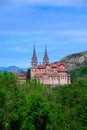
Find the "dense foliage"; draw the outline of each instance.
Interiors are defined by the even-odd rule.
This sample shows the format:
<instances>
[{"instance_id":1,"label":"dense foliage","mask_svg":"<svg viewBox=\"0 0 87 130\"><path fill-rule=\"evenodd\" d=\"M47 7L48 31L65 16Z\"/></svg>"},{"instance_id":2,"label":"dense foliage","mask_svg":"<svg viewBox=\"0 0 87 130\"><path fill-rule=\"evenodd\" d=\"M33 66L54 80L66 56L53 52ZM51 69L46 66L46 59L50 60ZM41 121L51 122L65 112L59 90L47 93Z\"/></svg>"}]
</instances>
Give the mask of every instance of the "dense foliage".
<instances>
[{"instance_id":1,"label":"dense foliage","mask_svg":"<svg viewBox=\"0 0 87 130\"><path fill-rule=\"evenodd\" d=\"M28 82L21 85L18 81L16 77L11 73L5 72L1 72L0 75L0 130L87 130L87 81L85 80L79 80L70 85L66 86L51 87L47 87L44 85L39 83L36 79L30 80Z\"/></svg>"},{"instance_id":2,"label":"dense foliage","mask_svg":"<svg viewBox=\"0 0 87 130\"><path fill-rule=\"evenodd\" d=\"M73 83L75 80L83 79L82 78L87 80L87 66L83 66L85 67L82 67L76 70L70 72L71 78Z\"/></svg>"}]
</instances>

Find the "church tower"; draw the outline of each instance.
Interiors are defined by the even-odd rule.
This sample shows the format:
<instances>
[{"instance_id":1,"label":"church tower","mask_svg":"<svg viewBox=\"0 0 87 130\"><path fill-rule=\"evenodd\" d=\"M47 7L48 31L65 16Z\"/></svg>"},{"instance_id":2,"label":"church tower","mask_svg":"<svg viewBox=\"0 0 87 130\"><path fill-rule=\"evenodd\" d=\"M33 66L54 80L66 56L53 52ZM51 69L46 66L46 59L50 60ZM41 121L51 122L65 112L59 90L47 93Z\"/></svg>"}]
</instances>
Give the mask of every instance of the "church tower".
<instances>
[{"instance_id":1,"label":"church tower","mask_svg":"<svg viewBox=\"0 0 87 130\"><path fill-rule=\"evenodd\" d=\"M45 46L45 51L43 60L43 64L49 64L49 60L47 52L46 45Z\"/></svg>"},{"instance_id":2,"label":"church tower","mask_svg":"<svg viewBox=\"0 0 87 130\"><path fill-rule=\"evenodd\" d=\"M34 68L37 67L38 64L37 59L36 53L35 44L34 46L33 53L31 65L33 69Z\"/></svg>"}]
</instances>

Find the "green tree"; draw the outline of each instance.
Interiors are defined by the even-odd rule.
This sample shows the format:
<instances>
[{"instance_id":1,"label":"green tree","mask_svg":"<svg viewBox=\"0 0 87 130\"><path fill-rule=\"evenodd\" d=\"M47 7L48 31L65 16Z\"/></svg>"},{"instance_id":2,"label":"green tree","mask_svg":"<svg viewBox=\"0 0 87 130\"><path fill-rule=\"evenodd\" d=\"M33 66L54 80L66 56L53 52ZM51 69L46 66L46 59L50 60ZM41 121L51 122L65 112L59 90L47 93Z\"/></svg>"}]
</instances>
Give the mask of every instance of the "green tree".
<instances>
[{"instance_id":1,"label":"green tree","mask_svg":"<svg viewBox=\"0 0 87 130\"><path fill-rule=\"evenodd\" d=\"M26 101L24 105L25 109L23 113L24 120L23 121L23 125L22 125L24 129L39 130L46 130L47 123L49 119L49 105L46 98L41 95L40 92L36 91L32 91L29 93L30 94L26 96Z\"/></svg>"}]
</instances>

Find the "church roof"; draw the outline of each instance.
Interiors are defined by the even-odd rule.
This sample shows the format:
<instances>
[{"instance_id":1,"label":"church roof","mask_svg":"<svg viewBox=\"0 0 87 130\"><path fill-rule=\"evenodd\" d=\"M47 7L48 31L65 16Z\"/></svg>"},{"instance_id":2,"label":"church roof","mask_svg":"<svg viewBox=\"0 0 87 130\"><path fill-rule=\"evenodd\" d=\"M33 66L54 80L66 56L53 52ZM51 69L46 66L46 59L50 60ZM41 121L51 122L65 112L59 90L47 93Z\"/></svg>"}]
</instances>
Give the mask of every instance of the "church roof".
<instances>
[{"instance_id":1,"label":"church roof","mask_svg":"<svg viewBox=\"0 0 87 130\"><path fill-rule=\"evenodd\" d=\"M38 77L38 78L43 76L43 74L42 73L38 73L34 76L37 77Z\"/></svg>"},{"instance_id":2,"label":"church roof","mask_svg":"<svg viewBox=\"0 0 87 130\"><path fill-rule=\"evenodd\" d=\"M57 68L57 64L53 64L55 63L51 64L52 69L53 68Z\"/></svg>"},{"instance_id":3,"label":"church roof","mask_svg":"<svg viewBox=\"0 0 87 130\"><path fill-rule=\"evenodd\" d=\"M47 68L46 67L46 65L44 63L43 65L39 65L38 68L43 69Z\"/></svg>"},{"instance_id":4,"label":"church roof","mask_svg":"<svg viewBox=\"0 0 87 130\"><path fill-rule=\"evenodd\" d=\"M59 66L58 70L64 72L68 70L66 68L65 65L59 65Z\"/></svg>"}]
</instances>

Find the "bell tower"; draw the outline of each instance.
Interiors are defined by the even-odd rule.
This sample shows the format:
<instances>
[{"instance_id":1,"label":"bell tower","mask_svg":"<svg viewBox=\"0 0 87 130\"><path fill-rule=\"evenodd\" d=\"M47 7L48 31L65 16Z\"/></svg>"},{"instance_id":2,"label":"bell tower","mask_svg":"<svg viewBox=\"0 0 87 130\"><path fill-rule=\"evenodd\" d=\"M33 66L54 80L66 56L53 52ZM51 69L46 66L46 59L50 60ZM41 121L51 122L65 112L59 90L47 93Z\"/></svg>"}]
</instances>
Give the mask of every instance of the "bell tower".
<instances>
[{"instance_id":1,"label":"bell tower","mask_svg":"<svg viewBox=\"0 0 87 130\"><path fill-rule=\"evenodd\" d=\"M35 44L34 46L32 59L30 60L32 60L31 63L32 68L34 68L38 66L38 63L36 53Z\"/></svg>"}]
</instances>

